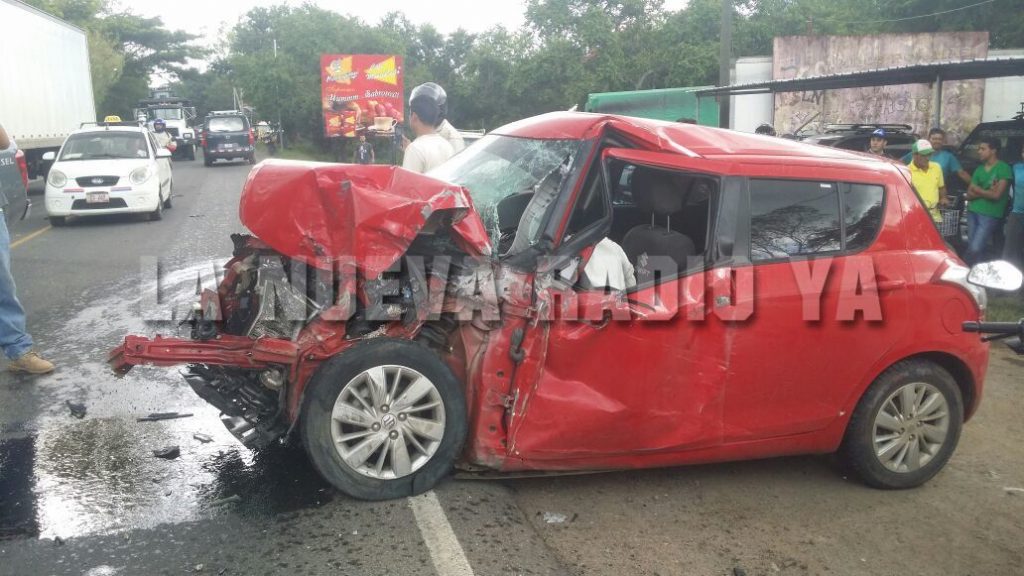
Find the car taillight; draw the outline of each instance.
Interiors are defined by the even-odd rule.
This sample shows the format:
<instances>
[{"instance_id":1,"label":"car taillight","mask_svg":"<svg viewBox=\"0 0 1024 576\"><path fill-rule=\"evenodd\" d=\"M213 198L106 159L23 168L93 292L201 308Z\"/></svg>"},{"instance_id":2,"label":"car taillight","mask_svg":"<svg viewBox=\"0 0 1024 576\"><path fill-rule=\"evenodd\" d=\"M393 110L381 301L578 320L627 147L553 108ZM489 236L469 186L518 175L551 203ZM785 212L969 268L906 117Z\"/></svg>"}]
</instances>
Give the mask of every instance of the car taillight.
<instances>
[{"instance_id":1,"label":"car taillight","mask_svg":"<svg viewBox=\"0 0 1024 576\"><path fill-rule=\"evenodd\" d=\"M249 145L254 145L255 143L255 135L254 131L251 127L249 133Z\"/></svg>"},{"instance_id":2,"label":"car taillight","mask_svg":"<svg viewBox=\"0 0 1024 576\"><path fill-rule=\"evenodd\" d=\"M204 148L206 147L207 138L207 134L206 131L203 131L200 136L200 146Z\"/></svg>"},{"instance_id":3,"label":"car taillight","mask_svg":"<svg viewBox=\"0 0 1024 576\"><path fill-rule=\"evenodd\" d=\"M23 183L27 189L29 180L28 175L27 161L24 152L21 150L17 150L15 156L16 162L20 171Z\"/></svg>"},{"instance_id":4,"label":"car taillight","mask_svg":"<svg viewBox=\"0 0 1024 576\"><path fill-rule=\"evenodd\" d=\"M982 287L970 283L966 280L971 269L948 257L943 264L936 272L936 280L943 283L955 285L961 288L972 297L982 317L987 307L987 295L986 290Z\"/></svg>"}]
</instances>

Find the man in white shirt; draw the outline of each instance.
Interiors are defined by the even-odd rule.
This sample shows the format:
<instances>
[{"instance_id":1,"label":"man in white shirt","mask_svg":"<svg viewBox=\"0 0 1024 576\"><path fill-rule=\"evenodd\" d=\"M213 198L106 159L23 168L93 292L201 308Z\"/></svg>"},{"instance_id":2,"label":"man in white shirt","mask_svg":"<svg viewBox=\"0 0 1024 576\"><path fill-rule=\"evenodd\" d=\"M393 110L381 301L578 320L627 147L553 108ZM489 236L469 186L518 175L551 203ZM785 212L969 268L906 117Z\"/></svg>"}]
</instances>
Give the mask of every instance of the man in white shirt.
<instances>
[{"instance_id":1,"label":"man in white shirt","mask_svg":"<svg viewBox=\"0 0 1024 576\"><path fill-rule=\"evenodd\" d=\"M443 118L438 91L420 89L426 85L421 85L413 90L410 105L411 112L409 123L416 137L406 148L402 167L415 172L425 173L445 162L454 154L454 150L447 140L436 131Z\"/></svg>"}]
</instances>

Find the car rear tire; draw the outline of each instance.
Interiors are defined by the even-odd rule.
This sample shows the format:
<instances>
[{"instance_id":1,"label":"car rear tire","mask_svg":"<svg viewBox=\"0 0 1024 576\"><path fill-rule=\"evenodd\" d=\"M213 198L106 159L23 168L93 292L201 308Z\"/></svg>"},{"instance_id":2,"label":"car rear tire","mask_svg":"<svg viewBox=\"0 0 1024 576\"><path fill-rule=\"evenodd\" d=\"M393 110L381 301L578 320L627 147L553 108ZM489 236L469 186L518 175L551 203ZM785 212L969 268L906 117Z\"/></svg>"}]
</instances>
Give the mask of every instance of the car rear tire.
<instances>
[{"instance_id":1,"label":"car rear tire","mask_svg":"<svg viewBox=\"0 0 1024 576\"><path fill-rule=\"evenodd\" d=\"M66 225L66 217L51 216L49 219L51 226L56 227L61 227Z\"/></svg>"},{"instance_id":2,"label":"car rear tire","mask_svg":"<svg viewBox=\"0 0 1024 576\"><path fill-rule=\"evenodd\" d=\"M840 451L842 458L868 486L884 489L904 489L919 486L933 477L945 466L958 444L963 422L963 405L961 392L950 372L931 362L917 359L903 361L892 366L877 378L860 400L851 418Z\"/></svg>"},{"instance_id":3,"label":"car rear tire","mask_svg":"<svg viewBox=\"0 0 1024 576\"><path fill-rule=\"evenodd\" d=\"M169 186L169 190L166 198L163 202L163 209L171 209L173 206L172 198L173 196L173 179Z\"/></svg>"},{"instance_id":4,"label":"car rear tire","mask_svg":"<svg viewBox=\"0 0 1024 576\"><path fill-rule=\"evenodd\" d=\"M463 389L450 368L425 346L404 340L381 338L358 344L325 362L310 381L301 417L300 429L307 453L320 474L342 492L362 500L383 500L419 494L432 488L449 473L462 449L467 431L467 416Z\"/></svg>"}]
</instances>

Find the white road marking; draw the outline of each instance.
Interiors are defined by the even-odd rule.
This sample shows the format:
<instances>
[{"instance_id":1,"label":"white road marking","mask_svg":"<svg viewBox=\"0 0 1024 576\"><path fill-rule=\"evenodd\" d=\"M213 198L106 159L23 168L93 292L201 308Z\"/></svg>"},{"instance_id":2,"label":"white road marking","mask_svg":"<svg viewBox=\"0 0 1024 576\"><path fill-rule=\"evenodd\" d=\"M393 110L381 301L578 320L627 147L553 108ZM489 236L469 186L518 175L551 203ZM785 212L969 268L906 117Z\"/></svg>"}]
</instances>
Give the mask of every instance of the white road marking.
<instances>
[{"instance_id":1,"label":"white road marking","mask_svg":"<svg viewBox=\"0 0 1024 576\"><path fill-rule=\"evenodd\" d=\"M467 558L434 492L429 491L421 495L408 498L409 504L428 550L437 573L441 576L473 576L474 574Z\"/></svg>"}]
</instances>

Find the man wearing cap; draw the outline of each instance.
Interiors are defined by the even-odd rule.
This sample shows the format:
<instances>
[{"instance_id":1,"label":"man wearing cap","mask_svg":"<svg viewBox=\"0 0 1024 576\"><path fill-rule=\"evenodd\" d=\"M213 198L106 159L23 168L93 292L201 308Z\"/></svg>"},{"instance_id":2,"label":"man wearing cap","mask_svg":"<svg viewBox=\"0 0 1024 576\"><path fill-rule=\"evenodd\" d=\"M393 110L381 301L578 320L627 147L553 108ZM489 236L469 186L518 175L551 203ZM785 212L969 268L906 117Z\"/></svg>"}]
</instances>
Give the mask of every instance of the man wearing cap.
<instances>
[{"instance_id":1,"label":"man wearing cap","mask_svg":"<svg viewBox=\"0 0 1024 576\"><path fill-rule=\"evenodd\" d=\"M912 145L912 161L909 167L914 188L936 222L942 222L942 218L939 208L949 205L942 168L939 164L931 160L934 151L931 144L928 140L920 139Z\"/></svg>"},{"instance_id":2,"label":"man wearing cap","mask_svg":"<svg viewBox=\"0 0 1024 576\"><path fill-rule=\"evenodd\" d=\"M946 141L946 132L940 128L935 127L929 131L928 139L934 151L930 160L940 165L942 169L944 178L948 181L954 176L958 176L965 185L969 185L971 181L971 176L967 171L963 169L960 163L954 154L945 149ZM907 154L902 158L902 162L909 165L912 161L913 152Z\"/></svg>"},{"instance_id":3,"label":"man wearing cap","mask_svg":"<svg viewBox=\"0 0 1024 576\"><path fill-rule=\"evenodd\" d=\"M869 146L866 152L881 156L885 156L885 147L887 143L887 135L884 129L878 128L873 132L869 141Z\"/></svg>"}]
</instances>

